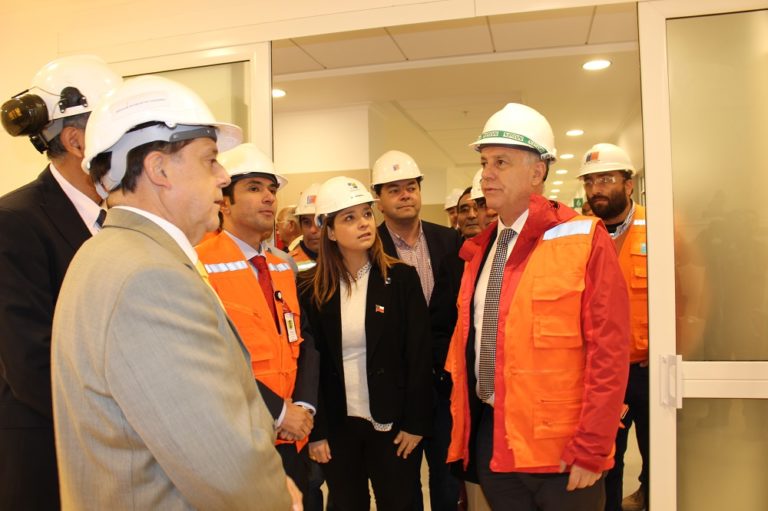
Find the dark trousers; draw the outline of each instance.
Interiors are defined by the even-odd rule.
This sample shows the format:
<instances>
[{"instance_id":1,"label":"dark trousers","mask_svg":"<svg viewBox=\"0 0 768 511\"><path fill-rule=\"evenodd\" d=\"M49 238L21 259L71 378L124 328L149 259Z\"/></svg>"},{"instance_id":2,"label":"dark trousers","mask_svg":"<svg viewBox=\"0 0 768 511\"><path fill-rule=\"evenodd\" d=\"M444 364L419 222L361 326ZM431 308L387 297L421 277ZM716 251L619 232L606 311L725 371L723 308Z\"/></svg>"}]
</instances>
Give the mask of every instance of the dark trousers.
<instances>
[{"instance_id":1,"label":"dark trousers","mask_svg":"<svg viewBox=\"0 0 768 511\"><path fill-rule=\"evenodd\" d=\"M324 507L323 498L323 494L321 489L322 485L325 481L320 467L318 463L311 461L309 463L308 490L303 498L304 510L307 511L323 511Z\"/></svg>"},{"instance_id":2,"label":"dark trousers","mask_svg":"<svg viewBox=\"0 0 768 511\"><path fill-rule=\"evenodd\" d=\"M477 444L477 471L483 491L493 511L599 511L603 509L605 499L604 479L600 478L592 487L571 491L566 490L569 474L565 473L543 474L507 472L492 472L489 467L493 448L493 408L485 405L478 425Z\"/></svg>"},{"instance_id":3,"label":"dark trousers","mask_svg":"<svg viewBox=\"0 0 768 511\"><path fill-rule=\"evenodd\" d=\"M52 426L37 428L0 428L0 509L40 511L58 510L60 507L57 468L53 429Z\"/></svg>"},{"instance_id":4,"label":"dark trousers","mask_svg":"<svg viewBox=\"0 0 768 511\"><path fill-rule=\"evenodd\" d=\"M328 437L331 454L331 461L321 466L332 497L334 511L360 511L370 509L369 479L375 495L377 510L388 511L410 510L414 500L414 492L419 475L419 462L421 458L421 447L417 447L406 460L396 455L397 446L393 443L398 431L396 427L390 432L376 432L371 423L364 419L347 417L341 427L333 428Z\"/></svg>"},{"instance_id":5,"label":"dark trousers","mask_svg":"<svg viewBox=\"0 0 768 511\"><path fill-rule=\"evenodd\" d=\"M277 444L276 448L281 457L284 469L287 476L291 477L298 488L302 493L305 510L310 502L312 496L309 485L310 461L308 455L308 446L306 446L299 452L297 452L295 444L291 443Z\"/></svg>"},{"instance_id":6,"label":"dark trousers","mask_svg":"<svg viewBox=\"0 0 768 511\"><path fill-rule=\"evenodd\" d=\"M632 364L630 367L628 383L625 398L625 403L629 408L622 421L624 427L619 429L617 433L614 461L614 466L608 473L606 477L606 511L621 511L621 505L623 494L624 457L627 447L630 429L634 423L638 447L642 458L642 467L639 480L647 501L649 487L648 480L649 452L649 367L642 367L638 364Z\"/></svg>"},{"instance_id":7,"label":"dark trousers","mask_svg":"<svg viewBox=\"0 0 768 511\"><path fill-rule=\"evenodd\" d=\"M435 382L434 404L435 420L432 436L424 439L424 452L429 468L429 489L430 503L432 511L456 511L459 498L459 480L451 474L450 468L446 461L451 432L452 420L450 412L450 377L446 372L443 377L448 379L448 382Z\"/></svg>"}]
</instances>

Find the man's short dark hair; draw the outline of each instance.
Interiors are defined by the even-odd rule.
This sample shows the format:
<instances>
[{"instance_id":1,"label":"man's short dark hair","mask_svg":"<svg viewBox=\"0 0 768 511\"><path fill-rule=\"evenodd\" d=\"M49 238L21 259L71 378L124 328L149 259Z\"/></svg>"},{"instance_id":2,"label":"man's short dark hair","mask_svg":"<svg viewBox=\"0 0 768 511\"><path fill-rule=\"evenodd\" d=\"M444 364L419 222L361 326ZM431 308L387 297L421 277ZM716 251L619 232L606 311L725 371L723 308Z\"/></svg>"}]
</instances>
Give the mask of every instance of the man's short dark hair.
<instances>
[{"instance_id":1,"label":"man's short dark hair","mask_svg":"<svg viewBox=\"0 0 768 511\"><path fill-rule=\"evenodd\" d=\"M384 185L390 184L390 182L386 183L384 183L378 184L373 186L373 189L376 195L379 196L381 195L381 191ZM414 178L417 182L417 183L420 189L421 186L421 182L423 178L424 177L421 176Z\"/></svg>"},{"instance_id":2,"label":"man's short dark hair","mask_svg":"<svg viewBox=\"0 0 768 511\"><path fill-rule=\"evenodd\" d=\"M195 139L188 139L174 142L156 141L137 146L130 150L127 154L126 172L121 181L120 186L124 191L131 192L135 191L138 179L143 170L144 160L148 154L154 151L158 151L170 155L176 154ZM99 182L104 175L111 169L111 152L99 153L91 162L90 167L90 176L94 182ZM134 129L141 129L157 123L152 122L138 126Z\"/></svg>"},{"instance_id":3,"label":"man's short dark hair","mask_svg":"<svg viewBox=\"0 0 768 511\"><path fill-rule=\"evenodd\" d=\"M50 160L63 156L68 152L61 141L60 134L48 142L48 147L46 151L46 157ZM85 129L90 112L80 114L71 116L62 119L62 130L67 127L73 127L84 130Z\"/></svg>"}]
</instances>

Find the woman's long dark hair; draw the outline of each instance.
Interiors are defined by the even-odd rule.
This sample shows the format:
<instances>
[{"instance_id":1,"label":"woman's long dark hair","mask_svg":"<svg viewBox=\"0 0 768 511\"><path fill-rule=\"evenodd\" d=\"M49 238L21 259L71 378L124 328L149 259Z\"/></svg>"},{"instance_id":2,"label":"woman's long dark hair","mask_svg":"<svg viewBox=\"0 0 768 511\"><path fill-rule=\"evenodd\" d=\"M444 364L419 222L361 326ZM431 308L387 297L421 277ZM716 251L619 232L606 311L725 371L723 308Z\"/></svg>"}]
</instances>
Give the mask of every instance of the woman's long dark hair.
<instances>
[{"instance_id":1,"label":"woman's long dark hair","mask_svg":"<svg viewBox=\"0 0 768 511\"><path fill-rule=\"evenodd\" d=\"M321 230L321 240L317 263L313 277L302 283L302 286L312 286L312 301L318 309L330 301L331 297L335 294L342 281L351 289L353 279L346 267L337 243L329 238L328 231L333 225L338 212L325 216ZM399 260L386 254L378 234L378 230L374 229L374 243L368 250L369 259L372 265L376 266L384 279L386 280L389 269Z\"/></svg>"}]
</instances>

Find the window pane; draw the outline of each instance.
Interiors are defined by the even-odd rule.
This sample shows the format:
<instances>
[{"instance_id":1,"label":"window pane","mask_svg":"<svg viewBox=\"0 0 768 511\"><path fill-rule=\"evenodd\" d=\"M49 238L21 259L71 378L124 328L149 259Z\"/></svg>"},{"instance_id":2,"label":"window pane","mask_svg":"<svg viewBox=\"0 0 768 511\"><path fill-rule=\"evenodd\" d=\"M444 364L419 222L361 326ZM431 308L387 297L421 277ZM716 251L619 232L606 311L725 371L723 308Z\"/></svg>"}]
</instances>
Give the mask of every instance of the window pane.
<instances>
[{"instance_id":1,"label":"window pane","mask_svg":"<svg viewBox=\"0 0 768 511\"><path fill-rule=\"evenodd\" d=\"M667 25L676 256L678 351L688 360L768 360L768 306L766 302L768 251L768 211L763 204L768 182L768 93L768 10L670 20Z\"/></svg>"}]
</instances>

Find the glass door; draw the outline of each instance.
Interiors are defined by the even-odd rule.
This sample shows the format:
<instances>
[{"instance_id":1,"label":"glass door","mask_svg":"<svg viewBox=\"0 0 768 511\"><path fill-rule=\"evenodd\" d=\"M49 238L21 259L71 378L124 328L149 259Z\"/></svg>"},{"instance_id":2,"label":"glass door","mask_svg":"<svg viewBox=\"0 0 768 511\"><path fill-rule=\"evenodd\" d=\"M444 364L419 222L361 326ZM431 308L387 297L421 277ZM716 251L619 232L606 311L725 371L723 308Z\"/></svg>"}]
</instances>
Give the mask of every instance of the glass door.
<instances>
[{"instance_id":1,"label":"glass door","mask_svg":"<svg viewBox=\"0 0 768 511\"><path fill-rule=\"evenodd\" d=\"M765 1L715 0L707 2L666 0L639 3L639 15L647 200L651 366L651 506L657 510L704 511L730 509L765 509L768 498L768 254L768 210L763 205L768 183L768 5Z\"/></svg>"}]
</instances>

